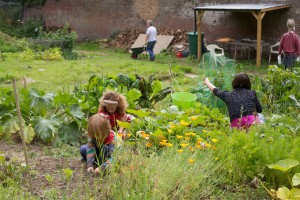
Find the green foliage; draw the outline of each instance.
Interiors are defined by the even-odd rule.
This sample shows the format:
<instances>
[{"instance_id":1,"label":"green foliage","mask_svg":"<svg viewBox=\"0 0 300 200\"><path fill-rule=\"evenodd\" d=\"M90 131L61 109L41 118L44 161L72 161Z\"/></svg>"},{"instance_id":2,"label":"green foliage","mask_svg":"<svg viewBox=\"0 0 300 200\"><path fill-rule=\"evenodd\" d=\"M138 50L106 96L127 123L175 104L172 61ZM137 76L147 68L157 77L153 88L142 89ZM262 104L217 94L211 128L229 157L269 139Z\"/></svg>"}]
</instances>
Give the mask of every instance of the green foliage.
<instances>
[{"instance_id":1,"label":"green foliage","mask_svg":"<svg viewBox=\"0 0 300 200\"><path fill-rule=\"evenodd\" d=\"M1 154L0 155L0 169L1 167L0 174L0 182L2 186L9 187L12 185L16 184L20 184L24 173L26 168L20 166L9 162L5 160L5 156Z\"/></svg>"},{"instance_id":2,"label":"green foliage","mask_svg":"<svg viewBox=\"0 0 300 200\"><path fill-rule=\"evenodd\" d=\"M281 200L290 199L299 199L300 197L300 189L298 188L294 188L294 186L296 186L300 184L299 177L300 179L300 173L295 173L291 181L289 176L286 172L292 168L300 164L298 160L290 159L286 159L284 160L280 160L273 164L269 164L268 166L271 170L272 169L278 170L283 172L287 175L287 179L288 179L292 188L291 191L289 188L285 187L280 187L276 192L276 196L274 195L272 196L273 198L276 197Z\"/></svg>"},{"instance_id":3,"label":"green foliage","mask_svg":"<svg viewBox=\"0 0 300 200\"><path fill-rule=\"evenodd\" d=\"M89 84L85 86L83 90L79 88L75 88L74 92L77 97L82 100L82 104L86 104L85 108L91 113L96 113L99 105L98 101L101 97L103 93L106 89L117 91L124 94L129 104L129 108L134 108L138 105L139 107L146 108L151 108L158 102L164 99L164 98L173 91L168 87L162 88L161 82L159 80L155 80L153 75L150 76L148 80L138 75L134 78L135 77L130 77L124 74L119 73L116 77L109 76L105 77L98 76L94 74L89 78Z\"/></svg>"},{"instance_id":4,"label":"green foliage","mask_svg":"<svg viewBox=\"0 0 300 200\"><path fill-rule=\"evenodd\" d=\"M27 47L27 41L24 39L17 39L13 37L11 37L1 32L0 33L0 50L2 53L5 52L16 52L21 51Z\"/></svg>"},{"instance_id":5,"label":"green foliage","mask_svg":"<svg viewBox=\"0 0 300 200\"><path fill-rule=\"evenodd\" d=\"M30 89L20 89L19 94L21 111L23 120L25 141L29 143L35 138L43 142L47 143L51 142L56 145L61 145L64 143L68 143L76 146L80 141L83 133L82 128L86 126L86 120L78 99L72 95L67 93L61 93L57 94L44 92L44 91L32 88ZM8 89L1 89L2 97L0 103L1 113L0 111L1 130L2 138L10 139L12 135L17 133L20 129L12 92Z\"/></svg>"},{"instance_id":6,"label":"green foliage","mask_svg":"<svg viewBox=\"0 0 300 200\"><path fill-rule=\"evenodd\" d=\"M269 66L268 73L261 82L262 86L262 92L264 93L263 98L263 103L267 105L268 109L272 112L283 113L287 113L287 108L292 105L290 100L289 102L289 96L293 95L299 99L300 97L300 92L299 88L300 82L300 75L296 68L295 73L281 69L276 66Z\"/></svg>"},{"instance_id":7,"label":"green foliage","mask_svg":"<svg viewBox=\"0 0 300 200\"><path fill-rule=\"evenodd\" d=\"M51 48L44 51L35 51L31 49L27 49L20 54L20 58L27 61L42 60L48 61L57 60L61 60L63 59L61 49L57 47L53 47L55 48Z\"/></svg>"}]
</instances>

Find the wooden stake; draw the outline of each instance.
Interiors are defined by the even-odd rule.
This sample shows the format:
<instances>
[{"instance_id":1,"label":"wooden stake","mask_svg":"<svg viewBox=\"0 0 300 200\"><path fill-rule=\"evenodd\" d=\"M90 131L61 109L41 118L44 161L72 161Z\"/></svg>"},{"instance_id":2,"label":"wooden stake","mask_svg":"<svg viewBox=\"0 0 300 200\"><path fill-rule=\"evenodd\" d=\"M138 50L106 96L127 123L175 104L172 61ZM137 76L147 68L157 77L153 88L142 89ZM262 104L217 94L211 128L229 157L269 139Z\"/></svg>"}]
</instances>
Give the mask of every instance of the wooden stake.
<instances>
[{"instance_id":1,"label":"wooden stake","mask_svg":"<svg viewBox=\"0 0 300 200\"><path fill-rule=\"evenodd\" d=\"M31 178L30 170L29 166L27 150L26 145L24 138L24 134L23 129L22 120L20 108L18 94L16 86L16 82L14 78L13 81L13 85L15 98L17 110L19 122L20 128L21 137L22 141L23 148L25 159L27 170L28 168L27 174L29 182L31 194L34 195L33 190Z\"/></svg>"}]
</instances>

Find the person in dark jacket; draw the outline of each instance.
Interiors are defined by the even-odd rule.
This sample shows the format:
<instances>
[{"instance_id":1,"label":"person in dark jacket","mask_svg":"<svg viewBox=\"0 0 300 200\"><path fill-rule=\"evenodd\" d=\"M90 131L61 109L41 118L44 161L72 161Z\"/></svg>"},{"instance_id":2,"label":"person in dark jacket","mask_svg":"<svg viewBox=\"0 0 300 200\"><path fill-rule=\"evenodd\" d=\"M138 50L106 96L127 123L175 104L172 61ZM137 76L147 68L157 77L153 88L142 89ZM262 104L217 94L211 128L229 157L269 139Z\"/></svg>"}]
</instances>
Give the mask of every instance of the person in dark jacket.
<instances>
[{"instance_id":1,"label":"person in dark jacket","mask_svg":"<svg viewBox=\"0 0 300 200\"><path fill-rule=\"evenodd\" d=\"M250 79L248 75L243 73L241 73L236 75L232 82L232 86L233 90L229 92L230 91L222 91L214 86L209 80L208 78L204 78L204 83L213 93L215 95L225 102L226 106L227 106L230 119L230 126L233 128L244 129L248 129L252 124L256 122L257 118L256 113L262 113L262 107L256 95L255 91L251 90L251 83Z\"/></svg>"}]
</instances>

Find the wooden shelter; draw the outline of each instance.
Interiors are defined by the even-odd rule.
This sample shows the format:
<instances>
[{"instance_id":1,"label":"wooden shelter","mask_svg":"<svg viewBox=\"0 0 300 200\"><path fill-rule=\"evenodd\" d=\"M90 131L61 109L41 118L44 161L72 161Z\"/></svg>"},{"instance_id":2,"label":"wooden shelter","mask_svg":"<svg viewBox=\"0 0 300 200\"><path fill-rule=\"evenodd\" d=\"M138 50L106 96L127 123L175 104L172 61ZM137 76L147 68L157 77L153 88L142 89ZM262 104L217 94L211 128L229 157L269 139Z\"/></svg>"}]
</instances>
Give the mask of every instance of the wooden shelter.
<instances>
[{"instance_id":1,"label":"wooden shelter","mask_svg":"<svg viewBox=\"0 0 300 200\"><path fill-rule=\"evenodd\" d=\"M285 4L222 4L220 5L213 5L200 7L196 7L194 8L195 20L195 27L197 27L197 33L201 33L201 20L203 15L205 11L221 11L242 12L249 12L256 18L257 22L257 36L256 41L257 39L256 50L256 65L258 68L261 64L261 38L262 24L262 20L264 16L267 11L272 11L276 10L289 8L289 6ZM202 43L201 39L201 35L202 34L198 34L198 59L200 59L201 55L201 47Z\"/></svg>"}]
</instances>

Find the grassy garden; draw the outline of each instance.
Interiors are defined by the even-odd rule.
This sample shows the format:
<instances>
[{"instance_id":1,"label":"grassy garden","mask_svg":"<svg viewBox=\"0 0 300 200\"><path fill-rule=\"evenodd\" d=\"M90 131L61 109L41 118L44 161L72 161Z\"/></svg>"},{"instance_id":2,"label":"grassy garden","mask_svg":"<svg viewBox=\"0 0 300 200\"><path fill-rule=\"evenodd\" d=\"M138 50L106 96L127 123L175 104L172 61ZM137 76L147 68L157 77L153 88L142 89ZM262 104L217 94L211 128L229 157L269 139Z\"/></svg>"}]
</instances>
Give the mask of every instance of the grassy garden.
<instances>
[{"instance_id":1,"label":"grassy garden","mask_svg":"<svg viewBox=\"0 0 300 200\"><path fill-rule=\"evenodd\" d=\"M265 60L260 68L255 67L254 61L240 61L230 69L230 73L221 68L213 71L201 68L199 61L189 58L180 59L167 51L157 55L155 62L144 59L132 60L128 51L111 48L105 48L98 42L72 44L72 51L64 51L60 48L52 47L46 49L30 46L29 42L4 35L1 40L2 45L0 62L1 66L0 71L0 199L164 199L300 199L300 131L299 126L300 112L300 70L298 62L293 72L283 70L283 66L269 65ZM118 91L126 96L129 106L128 112L136 117L131 124L122 123L129 133L122 147L114 153L114 163L106 175L92 176L86 172L86 165L80 161L79 146L87 141L85 134L88 117L97 112L98 100L106 89ZM252 87L256 90L266 118L266 124L251 127L248 133L236 130L230 130L228 117L225 105L208 91L202 84L203 73L208 76L217 87L229 90L232 77L239 72L245 72L251 75ZM20 129L12 84L14 78L17 83L25 140L28 146L29 166L25 164L21 142ZM177 91L184 91L196 94L197 99L193 107L185 109L174 107L170 94ZM33 192L30 192L30 185L27 173L30 168ZM73 34L69 39L77 37Z\"/></svg>"}]
</instances>

